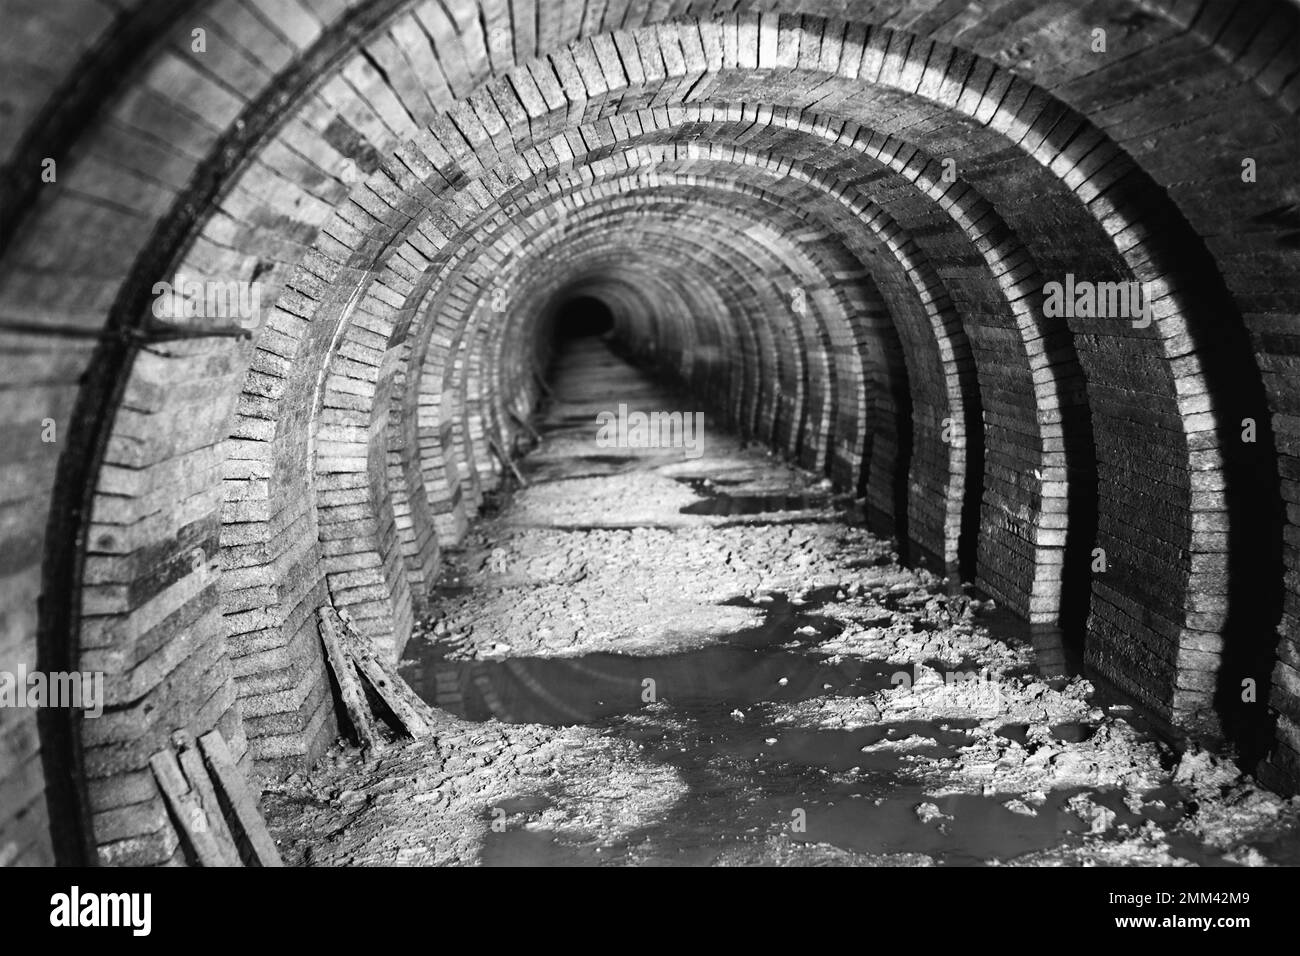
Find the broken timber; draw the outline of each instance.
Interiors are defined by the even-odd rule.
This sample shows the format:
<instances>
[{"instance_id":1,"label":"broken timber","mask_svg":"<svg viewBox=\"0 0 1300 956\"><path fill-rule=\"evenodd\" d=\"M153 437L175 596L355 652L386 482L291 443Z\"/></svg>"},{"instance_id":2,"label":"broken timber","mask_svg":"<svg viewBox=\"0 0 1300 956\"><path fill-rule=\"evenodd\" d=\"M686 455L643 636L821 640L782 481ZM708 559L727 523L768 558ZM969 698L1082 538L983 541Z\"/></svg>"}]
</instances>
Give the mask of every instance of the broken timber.
<instances>
[{"instance_id":1,"label":"broken timber","mask_svg":"<svg viewBox=\"0 0 1300 956\"><path fill-rule=\"evenodd\" d=\"M383 739L378 729L376 716L370 707L362 682L370 688L392 717L395 730L415 738L429 736L437 722L433 709L417 695L398 674L393 666L372 650L364 637L356 631L347 613L325 605L318 610L322 642L325 647L327 660L338 684L343 705L356 732L358 745L370 752L382 749Z\"/></svg>"},{"instance_id":2,"label":"broken timber","mask_svg":"<svg viewBox=\"0 0 1300 956\"><path fill-rule=\"evenodd\" d=\"M255 863L263 867L280 867L284 864L244 777L238 770L220 731L214 730L197 740L217 788L218 794L229 808L237 828L248 845Z\"/></svg>"},{"instance_id":3,"label":"broken timber","mask_svg":"<svg viewBox=\"0 0 1300 956\"><path fill-rule=\"evenodd\" d=\"M527 418L523 416L513 408L508 408L509 415L526 430L536 442L541 443L543 439L541 435Z\"/></svg>"},{"instance_id":4,"label":"broken timber","mask_svg":"<svg viewBox=\"0 0 1300 956\"><path fill-rule=\"evenodd\" d=\"M318 612L321 638L325 649L327 662L339 688L341 699L349 721L354 730L359 746L368 753L383 749L383 741L376 728L364 692L353 665L353 659L345 649L345 632L341 621L333 608L321 607Z\"/></svg>"},{"instance_id":5,"label":"broken timber","mask_svg":"<svg viewBox=\"0 0 1300 956\"><path fill-rule=\"evenodd\" d=\"M150 766L167 805L179 827L181 836L197 862L204 867L244 866L244 859L225 815L228 808L237 832L246 842L253 865L279 867L283 864L245 780L236 767L220 731L214 730L199 738L197 746L187 733L179 732L172 737L177 754L168 748L150 758Z\"/></svg>"},{"instance_id":6,"label":"broken timber","mask_svg":"<svg viewBox=\"0 0 1300 956\"><path fill-rule=\"evenodd\" d=\"M210 818L219 815L219 807L203 805L200 792L188 782L171 750L162 750L150 759L150 765L167 804L183 836L199 865L206 867L239 866L237 851L228 833L224 836L228 843L223 843L210 824Z\"/></svg>"},{"instance_id":7,"label":"broken timber","mask_svg":"<svg viewBox=\"0 0 1300 956\"><path fill-rule=\"evenodd\" d=\"M503 465L508 468L518 482L523 487L528 487L528 482L515 464L505 453L494 438L488 437L489 448Z\"/></svg>"}]
</instances>

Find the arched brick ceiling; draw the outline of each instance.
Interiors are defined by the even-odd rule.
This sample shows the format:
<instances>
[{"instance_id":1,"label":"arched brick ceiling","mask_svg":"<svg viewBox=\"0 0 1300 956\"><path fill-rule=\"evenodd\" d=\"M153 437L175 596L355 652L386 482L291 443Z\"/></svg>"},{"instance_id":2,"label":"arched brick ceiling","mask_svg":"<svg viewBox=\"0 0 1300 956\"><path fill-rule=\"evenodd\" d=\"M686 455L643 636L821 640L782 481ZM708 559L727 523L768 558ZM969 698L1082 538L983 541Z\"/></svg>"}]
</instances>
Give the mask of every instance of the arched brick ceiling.
<instances>
[{"instance_id":1,"label":"arched brick ceiling","mask_svg":"<svg viewBox=\"0 0 1300 956\"><path fill-rule=\"evenodd\" d=\"M579 291L607 302L621 337L725 410L734 425L864 496L873 523L899 536L906 557L972 581L1031 620L1085 633L1089 663L1173 724L1204 727L1244 674L1271 684L1277 743L1260 772L1277 787L1300 780L1300 653L1295 646L1298 493L1296 352L1300 16L1291 2L788 2L771 11L696 2L458 2L5 0L4 134L0 134L0 335L6 342L5 420L19 453L8 463L4 624L0 660L107 672L112 712L98 722L0 726L13 797L0 802L0 831L34 859L94 852L105 862L171 860L178 851L145 761L173 729L221 727L247 767L271 776L312 761L335 729L313 619L324 600L350 607L364 629L396 653L424 603L443 548L459 539L538 395L554 312ZM259 283L264 319L249 338L169 334L150 325L154 283L178 276ZM1144 282L1155 322L1044 315L1044 285L1069 273L1095 282ZM48 418L59 427L56 443L31 442ZM1239 441L1244 418L1258 422L1257 442ZM57 161L57 181L40 181L44 159Z\"/></svg>"}]
</instances>

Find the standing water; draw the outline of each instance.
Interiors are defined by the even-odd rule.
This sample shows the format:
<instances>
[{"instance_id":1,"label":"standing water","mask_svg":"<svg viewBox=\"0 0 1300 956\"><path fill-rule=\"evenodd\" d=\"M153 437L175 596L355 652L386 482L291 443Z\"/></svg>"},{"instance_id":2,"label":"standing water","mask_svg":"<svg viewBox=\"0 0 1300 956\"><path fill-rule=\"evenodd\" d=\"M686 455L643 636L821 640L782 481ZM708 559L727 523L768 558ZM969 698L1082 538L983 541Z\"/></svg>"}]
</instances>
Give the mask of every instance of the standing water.
<instances>
[{"instance_id":1,"label":"standing water","mask_svg":"<svg viewBox=\"0 0 1300 956\"><path fill-rule=\"evenodd\" d=\"M448 716L433 738L393 744L369 763L342 749L319 772L272 795L270 811L294 861L307 863L648 864L876 864L1113 863L1229 865L1296 862L1296 807L1252 786L1224 759L1194 749L1180 755L1150 734L1130 707L1100 698L1060 639L1020 625L990 604L924 571L901 567L889 543L870 535L826 482L740 442L706 414L698 449L646 448L597 439L602 413L697 411L688 399L664 391L592 340L576 343L560 360L552 399L539 421L540 445L519 462L528 485L496 499L457 548L447 550L431 613L407 645L400 671L419 695Z\"/></svg>"}]
</instances>

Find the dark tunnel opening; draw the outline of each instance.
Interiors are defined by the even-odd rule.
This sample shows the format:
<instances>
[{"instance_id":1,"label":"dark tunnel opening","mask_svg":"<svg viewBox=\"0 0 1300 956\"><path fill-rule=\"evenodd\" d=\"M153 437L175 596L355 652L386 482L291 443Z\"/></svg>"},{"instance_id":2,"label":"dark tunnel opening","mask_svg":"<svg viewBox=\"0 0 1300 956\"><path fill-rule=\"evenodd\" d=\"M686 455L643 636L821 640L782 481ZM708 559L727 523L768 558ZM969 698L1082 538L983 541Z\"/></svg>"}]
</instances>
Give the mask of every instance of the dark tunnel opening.
<instances>
[{"instance_id":1,"label":"dark tunnel opening","mask_svg":"<svg viewBox=\"0 0 1300 956\"><path fill-rule=\"evenodd\" d=\"M607 335L613 330L614 322L613 315L607 304L598 297L587 295L579 295L563 302L557 307L554 322L555 334L558 344L562 345L571 339Z\"/></svg>"}]
</instances>

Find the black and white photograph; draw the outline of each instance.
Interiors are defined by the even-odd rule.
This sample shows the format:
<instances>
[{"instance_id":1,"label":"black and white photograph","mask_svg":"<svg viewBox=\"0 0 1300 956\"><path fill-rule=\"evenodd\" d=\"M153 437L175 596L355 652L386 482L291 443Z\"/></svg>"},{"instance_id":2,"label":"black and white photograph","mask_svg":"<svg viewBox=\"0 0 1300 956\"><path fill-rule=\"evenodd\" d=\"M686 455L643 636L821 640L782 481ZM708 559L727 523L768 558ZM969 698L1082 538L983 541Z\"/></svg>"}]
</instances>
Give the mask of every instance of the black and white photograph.
<instances>
[{"instance_id":1,"label":"black and white photograph","mask_svg":"<svg viewBox=\"0 0 1300 956\"><path fill-rule=\"evenodd\" d=\"M1300 1L1257 0L0 0L0 885L38 894L17 922L90 940L160 936L187 885L287 916L270 894L311 885L312 931L330 939L331 906L402 893L395 868L842 868L883 906L956 893L1068 895L1099 939L1172 928L1240 942L1249 929L1278 933L1300 832ZM173 869L296 869L295 874L155 875Z\"/></svg>"}]
</instances>

